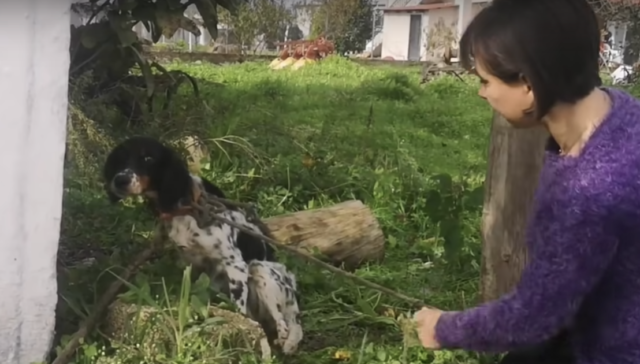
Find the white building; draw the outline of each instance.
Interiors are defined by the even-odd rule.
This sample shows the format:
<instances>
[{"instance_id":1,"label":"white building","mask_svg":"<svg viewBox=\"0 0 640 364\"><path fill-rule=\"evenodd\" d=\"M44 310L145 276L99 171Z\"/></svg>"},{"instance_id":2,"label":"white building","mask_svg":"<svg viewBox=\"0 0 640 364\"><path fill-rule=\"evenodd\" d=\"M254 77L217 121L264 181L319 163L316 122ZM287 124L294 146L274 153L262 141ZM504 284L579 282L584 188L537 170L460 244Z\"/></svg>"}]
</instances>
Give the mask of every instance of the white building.
<instances>
[{"instance_id":1,"label":"white building","mask_svg":"<svg viewBox=\"0 0 640 364\"><path fill-rule=\"evenodd\" d=\"M628 26L626 23L612 22L607 22L607 30L610 36L608 37L603 54L603 56L607 61L616 63L623 64L624 52L626 41Z\"/></svg>"},{"instance_id":2,"label":"white building","mask_svg":"<svg viewBox=\"0 0 640 364\"><path fill-rule=\"evenodd\" d=\"M425 60L427 45L427 35L438 23L442 23L451 28L458 39L464 28L485 4L489 2L488 0L396 0L388 7L383 10L383 33L381 57L396 60L410 60L414 61Z\"/></svg>"}]
</instances>

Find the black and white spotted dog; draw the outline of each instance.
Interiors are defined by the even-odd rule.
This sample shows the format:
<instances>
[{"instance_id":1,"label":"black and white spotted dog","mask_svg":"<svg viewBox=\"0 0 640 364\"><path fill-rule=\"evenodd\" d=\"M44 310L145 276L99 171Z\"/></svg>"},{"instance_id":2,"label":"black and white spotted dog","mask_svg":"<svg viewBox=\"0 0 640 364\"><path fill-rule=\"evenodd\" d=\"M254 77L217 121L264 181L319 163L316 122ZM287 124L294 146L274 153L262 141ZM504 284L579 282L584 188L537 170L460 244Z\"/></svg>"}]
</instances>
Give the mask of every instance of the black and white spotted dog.
<instances>
[{"instance_id":1,"label":"black and white spotted dog","mask_svg":"<svg viewBox=\"0 0 640 364\"><path fill-rule=\"evenodd\" d=\"M158 215L165 218L169 237L178 245L184 258L187 262L208 272L213 285L228 295L235 303L241 313L259 322L265 330L269 340L279 345L285 354L294 353L303 335L300 320L295 276L276 260L274 249L264 241L241 231L227 224L217 222L206 228L200 228L192 215L177 213L181 206L189 206L200 192L224 198L224 193L210 181L190 174L185 162L178 153L153 138L138 136L127 139L115 147L108 156L103 171L107 193L111 201L115 202L134 195L144 196ZM257 233L269 236L269 231L261 224L254 223L240 210L231 208L220 213L222 217Z\"/></svg>"}]
</instances>

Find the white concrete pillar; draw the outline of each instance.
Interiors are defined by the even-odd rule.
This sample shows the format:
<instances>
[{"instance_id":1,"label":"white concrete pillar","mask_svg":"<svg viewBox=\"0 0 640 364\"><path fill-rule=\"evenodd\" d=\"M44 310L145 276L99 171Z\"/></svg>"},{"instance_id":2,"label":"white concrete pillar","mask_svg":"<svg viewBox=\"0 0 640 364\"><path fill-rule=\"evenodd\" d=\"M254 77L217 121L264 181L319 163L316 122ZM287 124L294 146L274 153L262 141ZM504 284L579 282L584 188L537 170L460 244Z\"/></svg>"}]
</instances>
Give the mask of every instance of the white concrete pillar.
<instances>
[{"instance_id":1,"label":"white concrete pillar","mask_svg":"<svg viewBox=\"0 0 640 364\"><path fill-rule=\"evenodd\" d=\"M56 261L61 217L63 188L63 165L66 131L70 28L70 0L8 0L3 3L0 18L3 30L0 34L0 42L5 50L0 57L0 108L2 115L0 126L0 170L2 174L0 190L0 364L27 364L44 361L52 342L55 318L54 313L57 300Z\"/></svg>"},{"instance_id":2,"label":"white concrete pillar","mask_svg":"<svg viewBox=\"0 0 640 364\"><path fill-rule=\"evenodd\" d=\"M473 0L455 0L458 5L458 18L457 25L458 29L457 30L458 33L457 36L459 40L461 38L464 31L473 18L474 17L473 10Z\"/></svg>"}]
</instances>

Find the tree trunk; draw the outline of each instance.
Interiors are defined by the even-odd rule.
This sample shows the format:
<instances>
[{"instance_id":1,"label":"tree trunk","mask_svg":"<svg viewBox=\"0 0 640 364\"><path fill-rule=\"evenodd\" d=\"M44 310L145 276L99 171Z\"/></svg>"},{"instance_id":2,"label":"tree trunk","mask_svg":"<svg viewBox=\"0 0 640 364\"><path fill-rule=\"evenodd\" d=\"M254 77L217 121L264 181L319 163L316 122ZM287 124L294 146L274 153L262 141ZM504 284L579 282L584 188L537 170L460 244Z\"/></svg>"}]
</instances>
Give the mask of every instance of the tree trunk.
<instances>
[{"instance_id":1,"label":"tree trunk","mask_svg":"<svg viewBox=\"0 0 640 364\"><path fill-rule=\"evenodd\" d=\"M511 127L504 118L495 113L492 124L487 177L485 183L485 194L482 223L483 246L482 250L481 289L483 299L487 301L495 299L512 290L519 280L522 271L527 261L527 254L525 242L525 232L540 171L543 163L544 146L549 134L544 130L519 130Z\"/></svg>"},{"instance_id":2,"label":"tree trunk","mask_svg":"<svg viewBox=\"0 0 640 364\"><path fill-rule=\"evenodd\" d=\"M276 240L307 252L312 252L316 249L323 256L331 262L338 265L343 264L345 269L349 270L357 268L361 264L368 261L381 261L384 256L384 237L377 220L370 209L359 200L351 200L325 208L302 211L294 213L276 216L263 220Z\"/></svg>"}]
</instances>

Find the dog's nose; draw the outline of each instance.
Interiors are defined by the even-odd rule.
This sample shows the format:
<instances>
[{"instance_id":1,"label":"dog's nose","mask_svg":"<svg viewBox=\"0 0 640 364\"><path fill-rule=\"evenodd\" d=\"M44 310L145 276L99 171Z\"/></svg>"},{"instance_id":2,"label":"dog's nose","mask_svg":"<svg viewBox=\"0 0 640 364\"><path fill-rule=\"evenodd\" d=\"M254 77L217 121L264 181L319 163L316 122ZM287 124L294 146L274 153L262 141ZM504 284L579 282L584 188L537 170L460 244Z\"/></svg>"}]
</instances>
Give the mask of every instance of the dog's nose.
<instances>
[{"instance_id":1,"label":"dog's nose","mask_svg":"<svg viewBox=\"0 0 640 364\"><path fill-rule=\"evenodd\" d=\"M124 189L129 185L131 180L130 176L129 176L125 174L119 174L114 177L113 184L115 188L120 189Z\"/></svg>"}]
</instances>

